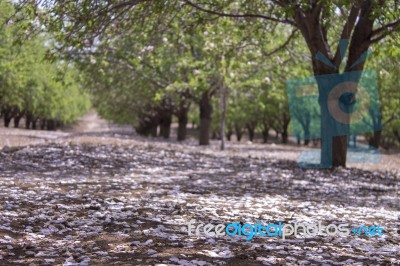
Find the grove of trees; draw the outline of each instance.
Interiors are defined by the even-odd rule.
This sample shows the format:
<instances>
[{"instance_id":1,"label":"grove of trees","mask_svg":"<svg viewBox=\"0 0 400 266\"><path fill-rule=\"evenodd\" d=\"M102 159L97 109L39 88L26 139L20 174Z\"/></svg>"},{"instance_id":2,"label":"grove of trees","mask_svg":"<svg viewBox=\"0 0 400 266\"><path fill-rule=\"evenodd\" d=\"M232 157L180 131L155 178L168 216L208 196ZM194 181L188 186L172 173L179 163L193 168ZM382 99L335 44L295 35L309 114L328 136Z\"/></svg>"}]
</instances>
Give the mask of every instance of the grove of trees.
<instances>
[{"instance_id":1,"label":"grove of trees","mask_svg":"<svg viewBox=\"0 0 400 266\"><path fill-rule=\"evenodd\" d=\"M19 25L18 17L10 18L14 12L12 3L1 1L0 6L0 103L0 108L5 127L9 127L12 121L14 127L18 128L23 117L25 122L24 128L53 130L62 125L71 123L88 110L90 103L88 94L84 91L80 81L82 77L72 63L60 60L47 60L46 55L52 41L48 35L40 34L28 37L21 43L19 38L23 33L24 28Z\"/></svg>"},{"instance_id":2,"label":"grove of trees","mask_svg":"<svg viewBox=\"0 0 400 266\"><path fill-rule=\"evenodd\" d=\"M257 133L262 133L263 142L268 142L269 133L272 129L280 136L283 143L287 143L291 132L300 139L306 137L304 144L308 145L310 136L317 130L321 138L321 165L327 167L345 166L348 136L330 136L336 125L321 118L320 128L311 128L308 120L303 117L290 117L285 81L290 78L333 74L340 76L343 72L360 71L367 67L378 71L383 130L364 134L368 142L373 147L400 145L400 122L399 66L400 48L399 44L400 12L397 1L285 1L177 1L88 1L21 1L17 6L18 14L26 15L23 20L32 32L47 32L19 47L22 64L38 64L39 60L28 49L48 50L60 60L53 62L40 62L40 68L51 76L63 77L49 82L47 75L38 75L37 79L16 78L20 84L2 81L0 104L4 110L15 110L26 115L31 114L37 119L71 122L87 103L80 98L82 84L91 95L93 104L103 117L118 123L132 123L139 134L169 138L173 120L178 123L178 141L186 140L188 122L195 122L199 128L199 145L208 145L210 136L229 139L234 133L239 141L245 131L251 141ZM326 93L326 85L319 81L317 87L319 95ZM328 111L323 102L316 105L323 117ZM72 114L62 110L63 106L77 104ZM371 48L374 55L367 60L358 61L367 54ZM7 88L21 88L21 93L7 93ZM2 49L0 55L7 56L14 49ZM71 99L66 103L62 93L67 93ZM0 74L8 72L1 67Z\"/></svg>"}]
</instances>

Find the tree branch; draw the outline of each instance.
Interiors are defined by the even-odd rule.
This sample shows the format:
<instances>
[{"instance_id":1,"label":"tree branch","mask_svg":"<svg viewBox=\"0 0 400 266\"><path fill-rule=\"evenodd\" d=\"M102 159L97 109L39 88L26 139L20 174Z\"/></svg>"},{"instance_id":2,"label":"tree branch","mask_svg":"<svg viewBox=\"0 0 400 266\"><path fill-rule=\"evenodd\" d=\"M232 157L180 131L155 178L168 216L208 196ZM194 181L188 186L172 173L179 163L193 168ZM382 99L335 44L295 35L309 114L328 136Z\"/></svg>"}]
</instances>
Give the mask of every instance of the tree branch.
<instances>
[{"instance_id":1,"label":"tree branch","mask_svg":"<svg viewBox=\"0 0 400 266\"><path fill-rule=\"evenodd\" d=\"M375 38L371 38L371 43L374 43L379 41L385 37L392 32L398 29L400 25L400 19L399 19L395 21L387 24L377 29L372 32L371 37L373 37L377 35L380 35L376 37Z\"/></svg>"},{"instance_id":2,"label":"tree branch","mask_svg":"<svg viewBox=\"0 0 400 266\"><path fill-rule=\"evenodd\" d=\"M242 18L259 18L264 19L270 21L287 24L294 25L296 25L294 21L288 19L284 19L284 20L260 14L252 14L248 13L240 14L233 14L216 11L204 8L188 0L184 0L184 2L190 6L203 12L223 17Z\"/></svg>"},{"instance_id":3,"label":"tree branch","mask_svg":"<svg viewBox=\"0 0 400 266\"><path fill-rule=\"evenodd\" d=\"M281 50L285 48L295 36L298 30L297 28L295 29L294 29L288 38L283 44L271 51L267 53L262 53L264 54L262 55L267 57L272 55Z\"/></svg>"},{"instance_id":4,"label":"tree branch","mask_svg":"<svg viewBox=\"0 0 400 266\"><path fill-rule=\"evenodd\" d=\"M360 8L353 5L351 9L347 20L343 28L340 39L349 39L355 26L355 23L359 14L360 10ZM340 63L341 65L341 60L340 47L338 46L333 60L333 64L339 69Z\"/></svg>"},{"instance_id":5,"label":"tree branch","mask_svg":"<svg viewBox=\"0 0 400 266\"><path fill-rule=\"evenodd\" d=\"M371 42L371 34L373 30L374 20L371 16L374 9L374 5L372 0L368 0L364 1L361 1L360 8L360 13L358 17L352 34L351 35L351 39L348 50L348 59L346 63L345 71L349 71L351 67L351 71L358 71L363 69L365 61L358 64L353 67L353 65L360 57L365 52L369 49Z\"/></svg>"}]
</instances>

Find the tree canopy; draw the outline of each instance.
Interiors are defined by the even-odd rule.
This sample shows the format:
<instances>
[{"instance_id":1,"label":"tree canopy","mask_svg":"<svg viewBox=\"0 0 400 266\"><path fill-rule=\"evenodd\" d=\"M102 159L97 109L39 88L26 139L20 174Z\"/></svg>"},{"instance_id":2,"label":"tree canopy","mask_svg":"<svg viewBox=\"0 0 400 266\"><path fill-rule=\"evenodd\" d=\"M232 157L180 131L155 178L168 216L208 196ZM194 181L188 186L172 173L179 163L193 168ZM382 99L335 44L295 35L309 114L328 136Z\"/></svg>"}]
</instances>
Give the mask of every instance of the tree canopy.
<instances>
[{"instance_id":1,"label":"tree canopy","mask_svg":"<svg viewBox=\"0 0 400 266\"><path fill-rule=\"evenodd\" d=\"M214 137L230 139L234 131L240 140L243 130L248 130L250 141L257 132L263 135L264 142L268 141L269 130L273 130L281 136L283 142L287 142L290 132L298 138L307 137L306 145L311 137L322 139L321 164L328 166L345 166L348 135L331 135L338 130L336 124L321 118L328 112L323 96L331 88L317 79L317 89L318 99L308 105L303 98L297 113L309 113L310 117L290 116L287 95L285 90L287 80L291 78L330 75L342 76L348 72L363 71L370 47L375 48L373 63L367 64L382 69L378 70L384 129L379 133L364 133L371 146L380 146L376 142L381 133L384 141L396 142L398 134L397 115L393 113L393 107L397 107L395 83L399 76L386 74L397 70L395 61L400 23L400 12L396 1L250 1L140 1L85 1L45 0L40 1L19 2L16 8L22 22L20 28L36 32L44 31L51 35L53 45L46 47L52 54L74 62L84 74L85 85L91 92L94 104L102 116L116 122L133 124L140 134L156 136L158 125L162 136L169 137L171 124L175 116L179 124L178 140L185 140L188 119L196 120L200 128L199 144L208 144L210 132ZM319 127L309 122L319 105ZM198 118L193 114L198 107ZM383 97L387 93L395 97Z\"/></svg>"}]
</instances>

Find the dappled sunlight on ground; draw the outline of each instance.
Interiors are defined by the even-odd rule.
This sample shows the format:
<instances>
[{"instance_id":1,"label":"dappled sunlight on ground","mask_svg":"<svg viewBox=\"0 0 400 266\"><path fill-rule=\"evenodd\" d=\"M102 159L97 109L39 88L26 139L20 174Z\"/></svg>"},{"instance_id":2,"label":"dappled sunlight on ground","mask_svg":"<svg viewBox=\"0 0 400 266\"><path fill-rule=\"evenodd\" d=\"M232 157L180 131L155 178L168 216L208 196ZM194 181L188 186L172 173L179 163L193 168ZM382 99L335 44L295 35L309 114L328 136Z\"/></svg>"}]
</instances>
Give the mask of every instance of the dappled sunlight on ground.
<instances>
[{"instance_id":1,"label":"dappled sunlight on ground","mask_svg":"<svg viewBox=\"0 0 400 266\"><path fill-rule=\"evenodd\" d=\"M300 153L309 149L293 144L289 145L228 142L226 151L220 151L218 141L213 141L209 147L199 147L196 140L190 139L182 143L173 140L149 139L137 136L130 127L121 127L105 123L93 112L85 116L78 125L63 131L38 131L0 128L0 199L3 203L0 212L0 261L10 265L47 264L83 265L92 264L148 264L213 265L218 264L257 265L261 264L274 265L322 264L349 265L353 263L380 264L400 263L400 231L399 156L383 154L383 164L358 166L354 168L330 170L307 170L299 168L296 161ZM310 222L326 224L379 225L384 228L383 237L334 236L297 237L291 236L284 240L278 237L257 237L247 242L244 236L209 237L188 235L187 224L192 218L198 223L227 224L238 221L242 223L271 222Z\"/></svg>"},{"instance_id":2,"label":"dappled sunlight on ground","mask_svg":"<svg viewBox=\"0 0 400 266\"><path fill-rule=\"evenodd\" d=\"M374 264L397 262L400 255L399 242L400 206L398 189L399 176L391 173L362 171L354 169L322 170L300 170L295 162L264 158L212 155L179 149L175 146L165 148L142 144L115 146L111 145L49 144L0 152L1 186L0 199L5 203L1 211L0 246L2 259L10 263L65 263L134 263L141 264L168 263L205 265L210 264L261 262L274 264L340 262L347 264L356 261ZM217 238L188 236L186 223L194 218L199 223L227 224L236 221L254 223L259 220L293 222L320 221L324 224L381 225L384 229L384 236L377 238L351 236L345 237L289 237L285 240L275 237L257 237L247 242L243 236Z\"/></svg>"}]
</instances>

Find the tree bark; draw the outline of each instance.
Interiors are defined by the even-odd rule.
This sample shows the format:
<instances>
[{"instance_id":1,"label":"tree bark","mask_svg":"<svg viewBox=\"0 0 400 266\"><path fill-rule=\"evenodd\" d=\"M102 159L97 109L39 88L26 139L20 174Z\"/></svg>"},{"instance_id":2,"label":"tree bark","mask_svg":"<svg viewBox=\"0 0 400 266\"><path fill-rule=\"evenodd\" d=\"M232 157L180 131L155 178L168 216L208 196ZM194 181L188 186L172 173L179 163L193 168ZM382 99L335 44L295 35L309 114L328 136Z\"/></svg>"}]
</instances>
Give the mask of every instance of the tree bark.
<instances>
[{"instance_id":1,"label":"tree bark","mask_svg":"<svg viewBox=\"0 0 400 266\"><path fill-rule=\"evenodd\" d=\"M31 122L32 122L32 129L36 130L37 128L37 123L38 119L37 118L33 118ZM56 128L56 124L54 121L54 128L52 129L49 130L55 130Z\"/></svg>"},{"instance_id":2,"label":"tree bark","mask_svg":"<svg viewBox=\"0 0 400 266\"><path fill-rule=\"evenodd\" d=\"M25 117L25 128L28 129L29 129L31 124L32 118L32 114L29 112L28 112Z\"/></svg>"},{"instance_id":3,"label":"tree bark","mask_svg":"<svg viewBox=\"0 0 400 266\"><path fill-rule=\"evenodd\" d=\"M5 127L9 127L9 125L13 117L12 111L11 108L5 108L4 110L3 108L3 113L4 125Z\"/></svg>"},{"instance_id":4,"label":"tree bark","mask_svg":"<svg viewBox=\"0 0 400 266\"><path fill-rule=\"evenodd\" d=\"M224 150L225 148L225 124L226 108L227 92L227 88L223 80L222 79L220 86L220 135L221 139L220 146L220 150Z\"/></svg>"},{"instance_id":5,"label":"tree bark","mask_svg":"<svg viewBox=\"0 0 400 266\"><path fill-rule=\"evenodd\" d=\"M235 124L235 134L237 138L237 141L240 142L242 137L243 131L242 133L242 129L239 125Z\"/></svg>"},{"instance_id":6,"label":"tree bark","mask_svg":"<svg viewBox=\"0 0 400 266\"><path fill-rule=\"evenodd\" d=\"M262 133L263 137L263 142L264 144L268 143L269 133L269 128L264 128Z\"/></svg>"},{"instance_id":7,"label":"tree bark","mask_svg":"<svg viewBox=\"0 0 400 266\"><path fill-rule=\"evenodd\" d=\"M227 140L230 141L231 141L231 139L233 132L231 128L228 128L228 129L225 135Z\"/></svg>"},{"instance_id":8,"label":"tree bark","mask_svg":"<svg viewBox=\"0 0 400 266\"><path fill-rule=\"evenodd\" d=\"M163 116L160 122L160 136L161 136L166 139L168 139L170 136L171 127L172 119L172 114L165 114L167 115Z\"/></svg>"},{"instance_id":9,"label":"tree bark","mask_svg":"<svg viewBox=\"0 0 400 266\"><path fill-rule=\"evenodd\" d=\"M55 121L53 119L49 119L48 121L47 119L47 130L52 131L56 129ZM36 121L34 120L32 120L32 128L34 128L35 130L36 126Z\"/></svg>"},{"instance_id":10,"label":"tree bark","mask_svg":"<svg viewBox=\"0 0 400 266\"><path fill-rule=\"evenodd\" d=\"M209 145L210 141L210 131L212 115L213 110L211 102L211 95L209 95L209 92L204 92L201 97L201 99L199 102L200 116L200 120L199 141L199 145Z\"/></svg>"},{"instance_id":11,"label":"tree bark","mask_svg":"<svg viewBox=\"0 0 400 266\"><path fill-rule=\"evenodd\" d=\"M154 125L152 125L149 130L149 134L153 137L157 137L158 125L156 124Z\"/></svg>"},{"instance_id":12,"label":"tree bark","mask_svg":"<svg viewBox=\"0 0 400 266\"><path fill-rule=\"evenodd\" d=\"M21 119L23 115L24 114L20 112L20 113L15 116L14 117L14 126L15 128L19 128L20 119Z\"/></svg>"},{"instance_id":13,"label":"tree bark","mask_svg":"<svg viewBox=\"0 0 400 266\"><path fill-rule=\"evenodd\" d=\"M395 129L394 131L393 129L393 134L397 140L400 145L400 131Z\"/></svg>"},{"instance_id":14,"label":"tree bark","mask_svg":"<svg viewBox=\"0 0 400 266\"><path fill-rule=\"evenodd\" d=\"M187 129L188 117L186 112L184 115L178 117L178 124L177 139L178 141L182 141L186 140L187 133Z\"/></svg>"},{"instance_id":15,"label":"tree bark","mask_svg":"<svg viewBox=\"0 0 400 266\"><path fill-rule=\"evenodd\" d=\"M375 148L379 148L381 139L382 132L380 131L374 131L373 135L368 141L370 146Z\"/></svg>"},{"instance_id":16,"label":"tree bark","mask_svg":"<svg viewBox=\"0 0 400 266\"><path fill-rule=\"evenodd\" d=\"M249 139L251 142L254 140L254 135L255 127L252 125L247 125L247 127Z\"/></svg>"},{"instance_id":17,"label":"tree bark","mask_svg":"<svg viewBox=\"0 0 400 266\"><path fill-rule=\"evenodd\" d=\"M45 129L46 125L46 119L40 119L40 129L43 130Z\"/></svg>"},{"instance_id":18,"label":"tree bark","mask_svg":"<svg viewBox=\"0 0 400 266\"><path fill-rule=\"evenodd\" d=\"M186 140L187 133L188 115L189 110L190 106L190 101L188 101L188 96L189 95L185 94L181 97L179 104L179 108L175 114L177 116L178 120L177 141L182 141Z\"/></svg>"},{"instance_id":19,"label":"tree bark","mask_svg":"<svg viewBox=\"0 0 400 266\"><path fill-rule=\"evenodd\" d=\"M283 144L287 144L288 142L288 129L290 121L290 116L285 113L284 112L282 119L282 124L283 122L282 128L282 132L281 134L282 138L282 142Z\"/></svg>"}]
</instances>

